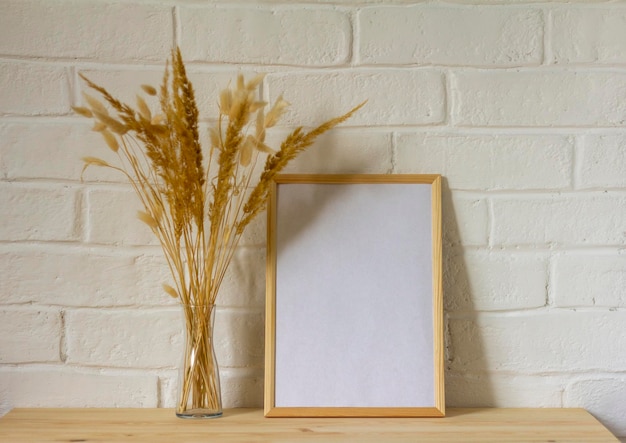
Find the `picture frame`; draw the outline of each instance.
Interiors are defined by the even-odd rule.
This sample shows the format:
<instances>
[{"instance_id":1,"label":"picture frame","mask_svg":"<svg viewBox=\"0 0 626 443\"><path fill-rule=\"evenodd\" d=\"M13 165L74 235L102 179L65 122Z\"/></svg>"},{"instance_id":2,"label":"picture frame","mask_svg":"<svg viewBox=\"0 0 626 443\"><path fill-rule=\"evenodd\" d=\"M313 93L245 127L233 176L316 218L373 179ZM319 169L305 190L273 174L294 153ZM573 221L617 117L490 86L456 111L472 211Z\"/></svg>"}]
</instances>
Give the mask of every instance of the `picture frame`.
<instances>
[{"instance_id":1,"label":"picture frame","mask_svg":"<svg viewBox=\"0 0 626 443\"><path fill-rule=\"evenodd\" d=\"M442 275L441 175L418 174L358 174L346 175L286 174L276 176L271 185L268 207L264 412L266 417L439 417L445 416Z\"/></svg>"}]
</instances>

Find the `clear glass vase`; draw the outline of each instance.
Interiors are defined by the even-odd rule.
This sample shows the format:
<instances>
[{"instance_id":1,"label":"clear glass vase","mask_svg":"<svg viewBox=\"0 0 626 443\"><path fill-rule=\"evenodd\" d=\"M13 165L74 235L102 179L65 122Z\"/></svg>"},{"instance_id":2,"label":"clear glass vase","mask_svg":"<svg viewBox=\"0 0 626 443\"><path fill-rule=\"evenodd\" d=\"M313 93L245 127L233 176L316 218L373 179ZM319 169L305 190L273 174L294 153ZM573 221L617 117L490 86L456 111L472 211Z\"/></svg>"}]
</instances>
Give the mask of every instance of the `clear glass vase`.
<instances>
[{"instance_id":1,"label":"clear glass vase","mask_svg":"<svg viewBox=\"0 0 626 443\"><path fill-rule=\"evenodd\" d=\"M215 305L194 305L182 304L183 311L185 338L185 344L182 363L179 370L178 401L176 409L176 415L181 418L216 418L222 415L221 391L218 366L214 351L213 330L215 311Z\"/></svg>"}]
</instances>

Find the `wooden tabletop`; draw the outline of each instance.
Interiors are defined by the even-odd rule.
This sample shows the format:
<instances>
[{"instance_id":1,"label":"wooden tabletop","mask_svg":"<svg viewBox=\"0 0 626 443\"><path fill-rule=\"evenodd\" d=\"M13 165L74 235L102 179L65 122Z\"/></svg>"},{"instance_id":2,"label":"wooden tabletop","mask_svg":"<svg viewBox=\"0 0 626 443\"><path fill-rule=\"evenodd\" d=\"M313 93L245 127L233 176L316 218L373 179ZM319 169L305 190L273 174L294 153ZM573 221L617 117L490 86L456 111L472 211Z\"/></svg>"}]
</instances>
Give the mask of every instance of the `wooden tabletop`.
<instances>
[{"instance_id":1,"label":"wooden tabletop","mask_svg":"<svg viewBox=\"0 0 626 443\"><path fill-rule=\"evenodd\" d=\"M596 443L619 442L613 435L584 409L457 409L449 408L444 418L265 418L261 409L226 409L222 418L199 420L186 420L177 418L172 409L14 409L0 420L0 442L14 443L61 442L75 443L84 442L140 442L159 443L234 442L412 442L479 443L498 442L575 442Z\"/></svg>"}]
</instances>

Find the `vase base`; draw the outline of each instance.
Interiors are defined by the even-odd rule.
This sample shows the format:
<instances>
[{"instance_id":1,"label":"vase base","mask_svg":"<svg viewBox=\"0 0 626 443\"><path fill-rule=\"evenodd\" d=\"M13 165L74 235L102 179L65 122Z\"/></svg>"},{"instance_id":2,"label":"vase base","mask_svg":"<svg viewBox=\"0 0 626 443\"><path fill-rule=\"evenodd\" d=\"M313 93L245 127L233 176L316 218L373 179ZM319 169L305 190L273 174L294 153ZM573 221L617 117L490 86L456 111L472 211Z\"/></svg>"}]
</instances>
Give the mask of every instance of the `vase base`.
<instances>
[{"instance_id":1,"label":"vase base","mask_svg":"<svg viewBox=\"0 0 626 443\"><path fill-rule=\"evenodd\" d=\"M185 419L205 419L218 418L223 415L223 411L210 411L203 409L192 409L182 412L176 412L177 417Z\"/></svg>"}]
</instances>

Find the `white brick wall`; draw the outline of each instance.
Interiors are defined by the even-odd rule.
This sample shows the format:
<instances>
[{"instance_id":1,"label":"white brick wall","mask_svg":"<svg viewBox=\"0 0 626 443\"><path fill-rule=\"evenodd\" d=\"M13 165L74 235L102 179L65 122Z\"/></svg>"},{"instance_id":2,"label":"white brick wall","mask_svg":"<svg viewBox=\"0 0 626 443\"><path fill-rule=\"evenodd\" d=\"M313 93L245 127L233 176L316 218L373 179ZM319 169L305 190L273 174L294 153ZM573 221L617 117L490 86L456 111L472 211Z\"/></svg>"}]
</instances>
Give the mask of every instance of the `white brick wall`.
<instances>
[{"instance_id":1,"label":"white brick wall","mask_svg":"<svg viewBox=\"0 0 626 443\"><path fill-rule=\"evenodd\" d=\"M553 30L552 43L553 47L552 62L556 64L585 63L601 64L622 63L626 62L626 55L624 51L624 39L626 35L626 30L623 26L626 20L626 10L619 8L612 9L606 8L595 9L585 8L558 8L552 12L553 18L552 22Z\"/></svg>"},{"instance_id":2,"label":"white brick wall","mask_svg":"<svg viewBox=\"0 0 626 443\"><path fill-rule=\"evenodd\" d=\"M3 13L0 19L0 27L3 31L0 46L0 54L21 57L68 59L85 59L100 62L104 60L110 61L161 62L163 51L168 51L173 37L172 7L156 4L125 4L102 1L76 2L68 1L36 1L2 0Z\"/></svg>"},{"instance_id":3,"label":"white brick wall","mask_svg":"<svg viewBox=\"0 0 626 443\"><path fill-rule=\"evenodd\" d=\"M69 71L66 67L49 64L33 62L23 62L9 59L0 64L0 114L29 115L53 115L66 114L70 111Z\"/></svg>"},{"instance_id":4,"label":"white brick wall","mask_svg":"<svg viewBox=\"0 0 626 443\"><path fill-rule=\"evenodd\" d=\"M158 376L147 373L123 373L101 370L66 368L40 365L36 367L2 368L0 372L0 405L4 408L26 403L33 407L96 407L158 407Z\"/></svg>"},{"instance_id":5,"label":"white brick wall","mask_svg":"<svg viewBox=\"0 0 626 443\"><path fill-rule=\"evenodd\" d=\"M396 0L253 1L145 0L0 0L0 349L0 413L14 406L97 406L172 407L175 401L181 335L178 309L159 287L170 279L161 252L150 232L133 217L138 203L119 175L93 168L80 181L81 155L114 158L85 120L72 114L70 106L82 103L80 72L131 103L140 83L158 84L170 46L180 44L196 91L204 125L216 116L217 93L237 73L268 73L262 91L267 100L283 93L294 106L282 124L267 136L275 142L294 125L313 125L368 98L368 105L348 123L324 136L288 169L298 173L443 173L444 271L447 352L446 395L450 406L586 407L616 434L626 436L626 117L626 4L606 1L469 1L431 2ZM225 406L262 406L265 214L248 228L225 280L215 321Z\"/></svg>"},{"instance_id":6,"label":"white brick wall","mask_svg":"<svg viewBox=\"0 0 626 443\"><path fill-rule=\"evenodd\" d=\"M212 7L188 7L184 6L180 8L180 45L182 50L189 54L188 59L208 62L251 63L285 65L323 66L345 64L351 52L352 28L348 11L341 11L326 7L313 7L229 6L225 1L223 5ZM207 45L207 40L213 43Z\"/></svg>"},{"instance_id":7,"label":"white brick wall","mask_svg":"<svg viewBox=\"0 0 626 443\"><path fill-rule=\"evenodd\" d=\"M417 5L403 8L393 7L364 8L357 17L360 29L359 61L365 64L422 64L481 66L507 66L536 65L542 62L543 15L541 10L521 8L458 7Z\"/></svg>"},{"instance_id":8,"label":"white brick wall","mask_svg":"<svg viewBox=\"0 0 626 443\"><path fill-rule=\"evenodd\" d=\"M0 311L0 330L1 334L0 363L13 363L58 362L62 359L60 346L62 334L62 324L60 312L51 308L23 309L17 307L7 306Z\"/></svg>"},{"instance_id":9,"label":"white brick wall","mask_svg":"<svg viewBox=\"0 0 626 443\"><path fill-rule=\"evenodd\" d=\"M460 314L454 316L449 320L451 337L450 366L453 371L476 371L493 369L498 371L517 372L524 374L532 373L560 371L566 372L575 368L579 371L604 369L618 372L626 363L626 353L616 351L626 347L626 330L621 327L626 319L626 313L611 311L601 312L586 310L547 310L527 311L519 313L481 313L470 318ZM480 341L482 348L482 353L475 352L476 345Z\"/></svg>"},{"instance_id":10,"label":"white brick wall","mask_svg":"<svg viewBox=\"0 0 626 443\"><path fill-rule=\"evenodd\" d=\"M0 184L0 206L6 221L0 227L0 239L4 241L76 241L80 237L78 232L81 222L80 196L76 187L56 184L26 183L5 181Z\"/></svg>"}]
</instances>

